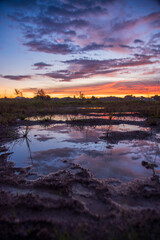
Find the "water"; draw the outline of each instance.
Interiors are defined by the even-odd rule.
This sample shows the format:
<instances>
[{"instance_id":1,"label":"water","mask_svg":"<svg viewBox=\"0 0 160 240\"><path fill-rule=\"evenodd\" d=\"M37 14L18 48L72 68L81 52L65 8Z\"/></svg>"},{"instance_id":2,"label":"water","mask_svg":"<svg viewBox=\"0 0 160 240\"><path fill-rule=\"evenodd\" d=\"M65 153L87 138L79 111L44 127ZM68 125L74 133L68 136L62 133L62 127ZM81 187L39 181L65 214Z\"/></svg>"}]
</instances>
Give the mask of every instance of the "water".
<instances>
[{"instance_id":1,"label":"water","mask_svg":"<svg viewBox=\"0 0 160 240\"><path fill-rule=\"evenodd\" d=\"M60 114L48 115L42 116L40 115L26 118L26 120L35 121L42 121L46 119L49 120L61 121L72 120L87 119L98 118L105 119L109 120L110 118L110 114L108 113L102 113L90 112L92 113L84 114L75 114L77 115L69 114ZM121 116L117 113L114 113L114 115L112 115L112 120L130 121L142 122L146 119L145 118L136 116L130 114L132 113L127 113L127 115Z\"/></svg>"},{"instance_id":2,"label":"water","mask_svg":"<svg viewBox=\"0 0 160 240\"><path fill-rule=\"evenodd\" d=\"M32 164L32 171L44 175L63 169L70 169L72 163L76 163L89 170L98 178L117 178L123 181L128 181L138 177L140 178L152 175L152 169L148 170L141 165L141 161L153 161L160 162L159 148L159 144L148 140L143 140L121 141L116 144L110 144L106 141L99 138L100 136L104 135L108 126L86 127L70 126L65 124L57 124L46 127L37 125L33 126L30 126L30 130L28 135L28 139L20 139L6 145L10 149L8 150L15 152L8 158L14 162L16 167L26 167ZM112 131L121 131L119 132L128 131L141 130L148 131L147 128L126 124L119 124L121 125L112 126ZM21 127L19 131L24 132L26 127ZM158 167L156 171L160 170Z\"/></svg>"}]
</instances>

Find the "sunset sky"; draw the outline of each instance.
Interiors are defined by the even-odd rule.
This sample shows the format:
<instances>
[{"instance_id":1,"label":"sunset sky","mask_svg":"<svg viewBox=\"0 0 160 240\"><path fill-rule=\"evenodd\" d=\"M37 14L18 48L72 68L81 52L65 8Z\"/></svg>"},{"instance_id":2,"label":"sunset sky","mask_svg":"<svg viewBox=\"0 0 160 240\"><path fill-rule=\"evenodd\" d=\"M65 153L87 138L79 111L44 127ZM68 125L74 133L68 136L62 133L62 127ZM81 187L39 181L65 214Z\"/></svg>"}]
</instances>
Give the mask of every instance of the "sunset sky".
<instances>
[{"instance_id":1,"label":"sunset sky","mask_svg":"<svg viewBox=\"0 0 160 240\"><path fill-rule=\"evenodd\" d=\"M160 94L160 0L0 0L0 97L15 97L14 92L14 88L21 89L25 97L32 97L38 89L44 89L46 93L54 97L61 97L78 95L81 90L86 96L123 96L128 94L148 96Z\"/></svg>"}]
</instances>

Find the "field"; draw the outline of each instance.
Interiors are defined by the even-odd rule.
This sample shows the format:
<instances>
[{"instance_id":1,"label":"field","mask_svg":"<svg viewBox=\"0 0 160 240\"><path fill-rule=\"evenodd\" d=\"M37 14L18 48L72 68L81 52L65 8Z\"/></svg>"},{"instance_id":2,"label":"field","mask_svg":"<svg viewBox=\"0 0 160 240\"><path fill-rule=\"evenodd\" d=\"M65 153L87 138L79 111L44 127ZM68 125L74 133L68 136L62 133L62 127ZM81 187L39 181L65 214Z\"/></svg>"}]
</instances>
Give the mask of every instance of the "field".
<instances>
[{"instance_id":1,"label":"field","mask_svg":"<svg viewBox=\"0 0 160 240\"><path fill-rule=\"evenodd\" d=\"M3 239L40 239L75 240L86 239L137 240L158 240L160 233L160 149L160 101L122 100L112 101L96 99L39 99L0 99L0 209L0 234Z\"/></svg>"}]
</instances>

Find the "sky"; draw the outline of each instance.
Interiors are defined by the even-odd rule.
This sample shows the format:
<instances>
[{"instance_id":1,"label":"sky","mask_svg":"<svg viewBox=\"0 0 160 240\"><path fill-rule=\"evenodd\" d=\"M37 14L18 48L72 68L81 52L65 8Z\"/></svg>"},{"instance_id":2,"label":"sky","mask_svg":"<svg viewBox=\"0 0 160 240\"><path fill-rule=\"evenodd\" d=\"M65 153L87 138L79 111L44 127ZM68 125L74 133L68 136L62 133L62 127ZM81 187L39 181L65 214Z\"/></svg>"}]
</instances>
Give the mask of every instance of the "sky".
<instances>
[{"instance_id":1,"label":"sky","mask_svg":"<svg viewBox=\"0 0 160 240\"><path fill-rule=\"evenodd\" d=\"M38 89L43 89L46 93L53 97L68 97L78 96L80 91L87 97L95 96L99 97L110 96L123 96L131 94L135 96L150 96L160 94L160 0L0 0L0 97L15 97L14 90L19 88L25 97L33 97Z\"/></svg>"}]
</instances>

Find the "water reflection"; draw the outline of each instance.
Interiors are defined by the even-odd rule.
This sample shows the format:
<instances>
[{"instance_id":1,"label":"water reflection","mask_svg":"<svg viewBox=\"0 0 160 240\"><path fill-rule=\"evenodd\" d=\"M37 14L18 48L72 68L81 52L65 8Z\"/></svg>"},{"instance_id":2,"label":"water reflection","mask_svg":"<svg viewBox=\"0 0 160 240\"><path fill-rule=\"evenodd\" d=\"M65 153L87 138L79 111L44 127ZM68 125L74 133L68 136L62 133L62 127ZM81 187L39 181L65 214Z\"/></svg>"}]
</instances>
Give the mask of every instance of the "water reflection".
<instances>
[{"instance_id":1,"label":"water reflection","mask_svg":"<svg viewBox=\"0 0 160 240\"><path fill-rule=\"evenodd\" d=\"M125 113L127 115L119 115L119 113L115 113L112 115L109 114L111 113L106 113L90 112L92 113L84 114L78 114L72 115L74 114L61 114L47 115L43 116L39 115L26 118L26 120L33 121L37 121L46 122L51 120L60 121L74 120L85 119L99 118L103 119L112 120L127 121L131 121L142 122L146 120L147 119L143 117L139 117L135 115L131 115L131 112Z\"/></svg>"},{"instance_id":2,"label":"water reflection","mask_svg":"<svg viewBox=\"0 0 160 240\"><path fill-rule=\"evenodd\" d=\"M137 177L151 176L153 171L145 168L140 164L147 159L153 160L159 163L160 161L159 144L151 141L142 140L122 141L117 144L113 144L111 145L99 138L106 130L106 126L86 127L81 128L77 126L72 127L65 124L56 124L44 127L38 125L34 126L31 126L28 135L29 142L24 140L13 142L12 146L8 143L7 147L11 147L14 153L10 156L10 160L14 161L17 167L25 167L31 164L33 168L32 171L42 174L46 174L62 169L69 169L71 163L78 163L83 167L89 169L93 174L99 178L105 178L109 177L118 178L122 180L127 181ZM130 130L131 126L129 125L121 125L117 126L113 126L114 130L125 131L124 129ZM137 129L139 126L132 126L133 128ZM157 168L158 172L159 168Z\"/></svg>"}]
</instances>

